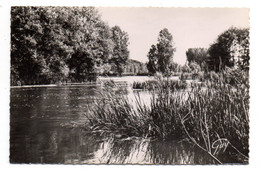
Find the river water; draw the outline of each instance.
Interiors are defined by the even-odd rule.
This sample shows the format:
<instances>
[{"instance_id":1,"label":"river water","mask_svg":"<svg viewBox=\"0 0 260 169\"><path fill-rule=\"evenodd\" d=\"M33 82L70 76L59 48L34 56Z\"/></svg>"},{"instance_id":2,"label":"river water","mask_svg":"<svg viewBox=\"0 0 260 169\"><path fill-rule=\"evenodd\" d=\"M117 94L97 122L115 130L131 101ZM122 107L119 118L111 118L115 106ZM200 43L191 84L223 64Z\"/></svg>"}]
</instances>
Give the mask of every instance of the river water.
<instances>
[{"instance_id":1,"label":"river water","mask_svg":"<svg viewBox=\"0 0 260 169\"><path fill-rule=\"evenodd\" d=\"M138 138L124 139L108 138L103 138L92 133L87 132L83 127L86 121L85 115L87 105L91 102L95 95L95 90L98 90L100 86L96 85L79 85L75 86L57 86L29 87L11 88L10 105L10 163L35 163L64 164L214 164L215 162L204 152L192 144L185 141L179 141L175 140L165 141L153 140Z\"/></svg>"}]
</instances>

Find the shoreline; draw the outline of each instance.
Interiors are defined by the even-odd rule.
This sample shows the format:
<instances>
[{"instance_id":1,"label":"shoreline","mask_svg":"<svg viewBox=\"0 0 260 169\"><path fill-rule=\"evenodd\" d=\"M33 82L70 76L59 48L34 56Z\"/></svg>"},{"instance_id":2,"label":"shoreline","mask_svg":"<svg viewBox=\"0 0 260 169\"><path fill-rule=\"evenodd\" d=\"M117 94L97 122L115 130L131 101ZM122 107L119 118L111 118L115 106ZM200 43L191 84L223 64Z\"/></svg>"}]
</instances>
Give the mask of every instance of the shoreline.
<instances>
[{"instance_id":1,"label":"shoreline","mask_svg":"<svg viewBox=\"0 0 260 169\"><path fill-rule=\"evenodd\" d=\"M83 86L89 85L98 84L103 81L114 80L112 81L119 82L124 81L128 83L139 82L144 82L150 80L155 80L154 76L123 76L119 77L113 76L114 77L104 76L99 76L95 82L84 82L66 83L52 84L48 84L30 85L12 86L9 87L12 88L21 88L38 87L52 87L69 86L80 86L85 85ZM175 80L179 80L179 76L172 76L168 79Z\"/></svg>"}]
</instances>

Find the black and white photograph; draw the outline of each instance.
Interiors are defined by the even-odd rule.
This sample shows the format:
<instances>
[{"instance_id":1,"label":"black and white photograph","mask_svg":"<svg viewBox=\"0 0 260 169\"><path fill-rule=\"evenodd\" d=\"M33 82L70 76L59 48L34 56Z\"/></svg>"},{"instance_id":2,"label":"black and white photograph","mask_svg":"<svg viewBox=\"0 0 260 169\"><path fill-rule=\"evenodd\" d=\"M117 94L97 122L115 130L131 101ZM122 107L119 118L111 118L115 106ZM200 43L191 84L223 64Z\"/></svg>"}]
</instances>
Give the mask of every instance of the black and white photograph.
<instances>
[{"instance_id":1,"label":"black and white photograph","mask_svg":"<svg viewBox=\"0 0 260 169\"><path fill-rule=\"evenodd\" d=\"M10 164L93 164L184 165L249 165L250 100L249 90L250 52L250 25L249 8L226 8L152 7L106 7L84 6L10 6L10 107L9 114L10 118L9 159Z\"/></svg>"}]
</instances>

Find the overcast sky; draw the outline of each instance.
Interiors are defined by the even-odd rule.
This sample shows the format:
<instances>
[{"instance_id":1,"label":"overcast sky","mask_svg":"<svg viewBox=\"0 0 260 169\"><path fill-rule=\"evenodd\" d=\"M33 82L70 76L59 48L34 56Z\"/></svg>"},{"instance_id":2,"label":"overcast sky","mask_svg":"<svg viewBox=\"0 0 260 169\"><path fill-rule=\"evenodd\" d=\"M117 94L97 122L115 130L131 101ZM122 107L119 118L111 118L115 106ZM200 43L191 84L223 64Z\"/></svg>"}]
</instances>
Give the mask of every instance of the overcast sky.
<instances>
[{"instance_id":1,"label":"overcast sky","mask_svg":"<svg viewBox=\"0 0 260 169\"><path fill-rule=\"evenodd\" d=\"M148 61L147 54L152 44L156 44L159 31L166 27L173 36L173 38L176 48L173 59L176 63L184 64L186 60L186 56L185 53L188 48L201 47L208 48L216 39L218 35L232 26L243 28L249 28L249 10L245 8L125 8L114 8L110 7L108 8L98 8L103 20L111 26L117 25L129 34L129 42L130 58L144 62Z\"/></svg>"}]
</instances>

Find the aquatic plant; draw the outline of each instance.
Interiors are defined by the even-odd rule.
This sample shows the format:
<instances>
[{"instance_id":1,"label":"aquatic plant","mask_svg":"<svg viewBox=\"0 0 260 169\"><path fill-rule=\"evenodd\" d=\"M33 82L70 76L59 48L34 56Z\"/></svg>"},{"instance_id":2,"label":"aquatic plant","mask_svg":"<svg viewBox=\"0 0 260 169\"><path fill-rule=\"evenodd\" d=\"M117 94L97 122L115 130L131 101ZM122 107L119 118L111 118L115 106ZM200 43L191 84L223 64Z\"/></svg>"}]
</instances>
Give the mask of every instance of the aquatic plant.
<instances>
[{"instance_id":1,"label":"aquatic plant","mask_svg":"<svg viewBox=\"0 0 260 169\"><path fill-rule=\"evenodd\" d=\"M139 94L136 95L135 100L136 107L134 107L125 94L116 92L116 87L112 88L108 87L99 91L100 95L100 99L96 99L92 105L90 105L87 114L89 127L94 131L98 131L102 133L112 133L121 137L140 136L167 140L168 139L180 139L185 137L205 151L218 162L221 163L220 159L223 154L235 155L237 159L241 159L240 162L247 163L248 159L249 146L248 142L249 138L249 85L247 72L243 72L234 70L226 70L217 74L214 79L205 81L203 85L193 84L189 92L180 92L165 81L160 80L154 89L150 91L152 96L150 105L143 104Z\"/></svg>"},{"instance_id":2,"label":"aquatic plant","mask_svg":"<svg viewBox=\"0 0 260 169\"><path fill-rule=\"evenodd\" d=\"M185 89L187 88L187 84L185 80L164 80L160 79L162 80L150 80L142 82L138 82L134 81L131 88L136 89L153 90L158 89L160 87L166 88L170 88L172 90Z\"/></svg>"},{"instance_id":3,"label":"aquatic plant","mask_svg":"<svg viewBox=\"0 0 260 169\"><path fill-rule=\"evenodd\" d=\"M120 90L120 86L115 83L111 83L114 85L107 85L102 90L96 91L99 99L94 99L94 102L90 105L88 105L88 112L85 114L88 119L88 124L91 130L101 132L102 134L111 132L115 135L121 135L121 137L128 136L140 136L144 135L147 131L147 126L148 118L149 116L145 113L149 113L144 105L138 104L138 110L134 110L133 106L127 97L124 91ZM136 98L136 102L139 103L140 99Z\"/></svg>"},{"instance_id":4,"label":"aquatic plant","mask_svg":"<svg viewBox=\"0 0 260 169\"><path fill-rule=\"evenodd\" d=\"M242 88L237 89L230 85L226 84L218 84L208 83L205 89L197 87L194 87L187 97L189 98L185 101L185 105L182 110L177 112L180 118L184 131L191 141L198 145L206 151L215 156L229 148L230 153L233 152L237 153L243 160L247 161L248 157L249 121L249 99L247 91L241 87Z\"/></svg>"},{"instance_id":5,"label":"aquatic plant","mask_svg":"<svg viewBox=\"0 0 260 169\"><path fill-rule=\"evenodd\" d=\"M157 85L157 81L153 80L149 80L149 81L140 82L136 81L138 82L135 81L133 82L132 87L134 89L141 89L152 90Z\"/></svg>"}]
</instances>

